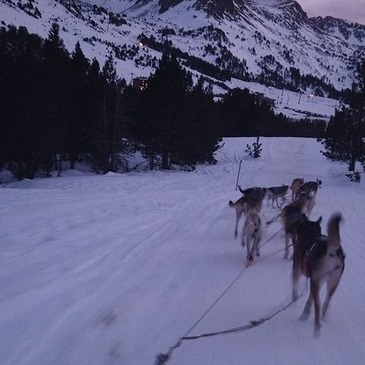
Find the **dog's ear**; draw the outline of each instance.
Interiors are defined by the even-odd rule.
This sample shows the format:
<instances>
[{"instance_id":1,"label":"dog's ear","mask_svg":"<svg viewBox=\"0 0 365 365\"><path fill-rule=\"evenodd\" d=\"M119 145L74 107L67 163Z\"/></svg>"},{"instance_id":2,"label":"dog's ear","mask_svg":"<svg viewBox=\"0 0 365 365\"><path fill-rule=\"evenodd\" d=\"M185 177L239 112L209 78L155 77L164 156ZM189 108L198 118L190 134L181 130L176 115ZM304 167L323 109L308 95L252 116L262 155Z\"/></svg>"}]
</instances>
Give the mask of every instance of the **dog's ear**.
<instances>
[{"instance_id":1,"label":"dog's ear","mask_svg":"<svg viewBox=\"0 0 365 365\"><path fill-rule=\"evenodd\" d=\"M320 224L322 220L322 216L321 215L317 221L318 224Z\"/></svg>"}]
</instances>

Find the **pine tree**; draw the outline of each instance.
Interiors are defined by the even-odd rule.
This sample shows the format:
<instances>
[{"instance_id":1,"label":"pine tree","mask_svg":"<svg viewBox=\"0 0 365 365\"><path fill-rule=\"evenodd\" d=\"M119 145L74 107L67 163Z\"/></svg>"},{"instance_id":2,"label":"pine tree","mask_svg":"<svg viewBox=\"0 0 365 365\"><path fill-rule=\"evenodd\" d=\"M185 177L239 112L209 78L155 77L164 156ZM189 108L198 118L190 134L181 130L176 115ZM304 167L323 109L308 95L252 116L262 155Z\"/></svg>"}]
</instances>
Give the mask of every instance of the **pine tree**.
<instances>
[{"instance_id":1,"label":"pine tree","mask_svg":"<svg viewBox=\"0 0 365 365\"><path fill-rule=\"evenodd\" d=\"M325 133L325 138L320 141L325 147L326 151L322 151L322 154L329 159L333 161L342 161L348 163L348 169L351 173L355 170L355 166L357 161L363 162L364 158L364 151L365 145L363 140L364 130L363 125L359 119L356 111L343 106L343 109L339 111L337 110L327 126Z\"/></svg>"},{"instance_id":2,"label":"pine tree","mask_svg":"<svg viewBox=\"0 0 365 365\"><path fill-rule=\"evenodd\" d=\"M179 140L184 123L186 110L186 97L192 86L192 79L190 74L181 67L172 49L167 48L164 53L155 72L148 80L148 87L141 99L141 104L139 109L138 136L144 147L145 153L150 158L150 167L153 168L155 159L157 155L161 156L161 165L162 169L170 169L174 154L179 147Z\"/></svg>"},{"instance_id":3,"label":"pine tree","mask_svg":"<svg viewBox=\"0 0 365 365\"><path fill-rule=\"evenodd\" d=\"M215 163L214 154L218 150L221 140L221 135L220 120L218 112L218 108L214 100L213 92L210 88L204 88L204 81L201 77L188 95L186 108L187 110L186 119L182 133L180 150L181 162L188 165L193 165L206 162L211 163Z\"/></svg>"},{"instance_id":4,"label":"pine tree","mask_svg":"<svg viewBox=\"0 0 365 365\"><path fill-rule=\"evenodd\" d=\"M324 156L333 161L342 161L347 163L349 174L346 175L353 181L359 181L360 177L356 169L356 163L359 162L365 167L365 140L364 142L365 131L365 59L358 66L358 73L348 100L349 105L343 106L341 110L336 110L335 114L331 119L325 131L325 137L318 140L325 146L325 151L321 151Z\"/></svg>"},{"instance_id":5,"label":"pine tree","mask_svg":"<svg viewBox=\"0 0 365 365\"><path fill-rule=\"evenodd\" d=\"M39 143L38 136L38 128L41 102L40 91L41 86L39 82L40 75L40 59L42 40L37 35L30 35L25 27L16 28L11 26L8 31L1 29L0 40L0 96L1 100L0 107L0 147L1 163L7 165L17 179L33 178L38 170L39 161L37 151Z\"/></svg>"},{"instance_id":6,"label":"pine tree","mask_svg":"<svg viewBox=\"0 0 365 365\"><path fill-rule=\"evenodd\" d=\"M250 156L256 159L260 157L262 152L262 143L260 143L259 138L260 137L257 137L255 142L254 142L251 147L249 144L246 144L246 147L245 152Z\"/></svg>"},{"instance_id":7,"label":"pine tree","mask_svg":"<svg viewBox=\"0 0 365 365\"><path fill-rule=\"evenodd\" d=\"M96 62L94 61L91 67L93 71L89 76L93 75L93 83L100 86L100 94L95 86L94 90L93 97L100 106L100 109L90 124L89 132L91 143L91 159L93 167L95 171L105 173L110 171L116 172L121 164L121 158L122 146L121 142L122 138L122 113L121 108L122 92L125 85L125 81L119 79L117 75L112 56L109 56L104 65L98 77L95 73Z\"/></svg>"},{"instance_id":8,"label":"pine tree","mask_svg":"<svg viewBox=\"0 0 365 365\"><path fill-rule=\"evenodd\" d=\"M45 173L49 174L54 163L60 173L62 168L61 163L66 158L68 141L67 138L68 104L69 78L69 55L62 40L59 35L59 24L53 23L49 32L48 37L44 42L43 51L44 73L41 79L43 94L42 93L41 126L40 134L41 142L39 152L39 156Z\"/></svg>"},{"instance_id":9,"label":"pine tree","mask_svg":"<svg viewBox=\"0 0 365 365\"><path fill-rule=\"evenodd\" d=\"M67 129L67 145L68 158L72 169L75 167L75 163L81 158L81 154L86 152L86 137L85 133L87 126L87 120L88 108L90 107L87 93L88 91L87 76L90 66L89 62L83 53L79 43L77 42L70 61L70 74L68 98L68 103L69 107L67 112L68 116L67 120L68 124Z\"/></svg>"},{"instance_id":10,"label":"pine tree","mask_svg":"<svg viewBox=\"0 0 365 365\"><path fill-rule=\"evenodd\" d=\"M86 123L85 130L86 147L85 148L88 153L88 161L94 170L98 172L103 172L102 161L103 159L101 158L102 152L101 144L102 134L100 131L100 126L103 119L103 95L104 81L101 72L99 62L94 58L91 63L86 79L87 88L85 96L88 101L88 106L85 112L85 119Z\"/></svg>"}]
</instances>

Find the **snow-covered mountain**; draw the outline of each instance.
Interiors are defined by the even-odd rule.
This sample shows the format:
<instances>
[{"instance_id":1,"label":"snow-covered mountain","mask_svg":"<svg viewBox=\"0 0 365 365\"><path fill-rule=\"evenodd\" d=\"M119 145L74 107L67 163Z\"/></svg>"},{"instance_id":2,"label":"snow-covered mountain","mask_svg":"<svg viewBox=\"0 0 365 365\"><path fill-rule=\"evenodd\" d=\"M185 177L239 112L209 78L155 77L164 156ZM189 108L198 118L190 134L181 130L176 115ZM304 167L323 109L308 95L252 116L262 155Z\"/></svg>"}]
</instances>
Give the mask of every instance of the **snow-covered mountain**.
<instances>
[{"instance_id":1,"label":"snow-covered mountain","mask_svg":"<svg viewBox=\"0 0 365 365\"><path fill-rule=\"evenodd\" d=\"M115 57L117 72L129 82L133 77L149 75L157 65L165 40L178 50L178 55L195 76L204 75L221 87L233 87L236 80L252 81L269 84L277 87L301 91L315 90L319 84L329 84L338 90L350 87L354 77L354 68L357 60L365 55L365 26L329 17L309 18L297 2L287 0L97 0L0 0L0 19L2 26L26 26L29 32L47 37L52 22L59 22L62 40L71 52L78 40L86 56L91 59L96 57L102 64L110 53ZM306 76L306 83L299 79L297 75Z\"/></svg>"}]
</instances>

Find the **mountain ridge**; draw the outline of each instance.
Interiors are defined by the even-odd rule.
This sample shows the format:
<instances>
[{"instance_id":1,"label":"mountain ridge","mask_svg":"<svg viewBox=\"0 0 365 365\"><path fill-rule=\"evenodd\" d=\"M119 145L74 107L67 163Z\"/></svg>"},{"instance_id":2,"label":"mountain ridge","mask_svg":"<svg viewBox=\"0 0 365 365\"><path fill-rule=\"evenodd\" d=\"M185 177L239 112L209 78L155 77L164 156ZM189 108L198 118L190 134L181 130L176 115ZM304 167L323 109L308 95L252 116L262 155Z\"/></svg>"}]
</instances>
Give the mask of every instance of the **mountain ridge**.
<instances>
[{"instance_id":1,"label":"mountain ridge","mask_svg":"<svg viewBox=\"0 0 365 365\"><path fill-rule=\"evenodd\" d=\"M321 17L309 18L297 2L290 0L260 0L256 1L240 0L199 0L195 1L177 0L83 0L0 0L0 20L3 26L26 26L30 31L46 38L52 22L59 22L62 37L68 50L72 51L78 40L87 58L96 58L102 63L110 53L114 57L118 74L128 80L136 76L148 76L157 65L161 54L160 45L167 41L183 55L203 64L200 68L189 63L196 77L201 74L226 87L233 87L231 77L299 91L315 90L323 93L327 92L322 85L327 84L339 91L352 85L357 60L365 55L365 26L332 17ZM205 71L209 66L218 68L229 73L230 77L220 80ZM303 83L304 78L316 80L307 83ZM302 81L295 80L299 72ZM149 41L141 45L141 38Z\"/></svg>"}]
</instances>

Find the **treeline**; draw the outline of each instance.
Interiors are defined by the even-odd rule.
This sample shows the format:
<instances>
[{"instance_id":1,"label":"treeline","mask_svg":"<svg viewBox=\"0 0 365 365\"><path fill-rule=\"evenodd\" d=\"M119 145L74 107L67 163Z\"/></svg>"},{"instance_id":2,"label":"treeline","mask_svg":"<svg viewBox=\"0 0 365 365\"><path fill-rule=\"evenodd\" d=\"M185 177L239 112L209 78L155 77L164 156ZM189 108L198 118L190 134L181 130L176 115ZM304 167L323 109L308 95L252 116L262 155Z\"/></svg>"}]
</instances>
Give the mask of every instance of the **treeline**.
<instances>
[{"instance_id":1,"label":"treeline","mask_svg":"<svg viewBox=\"0 0 365 365\"><path fill-rule=\"evenodd\" d=\"M191 74L181 66L173 49L166 47L155 73L149 76L147 90L137 90L118 77L111 55L101 67L97 59L87 60L78 42L72 53L68 53L60 36L58 24L53 24L47 39L29 33L25 27L0 28L0 168L7 168L19 179L50 175L57 170L60 175L65 166L73 168L77 162L86 163L98 173L128 170L126 155L134 150L140 150L150 163L150 168L168 169L175 165L193 166L199 163L215 163L214 154L220 145L221 138L227 136L271 136L290 135L319 137L324 126L306 121L294 123L283 116L275 116L270 105L247 90L233 89L217 101L213 95L211 87L206 87L202 78L194 85Z\"/></svg>"},{"instance_id":2,"label":"treeline","mask_svg":"<svg viewBox=\"0 0 365 365\"><path fill-rule=\"evenodd\" d=\"M111 58L107 60L102 69L95 59L90 63L85 57L78 43L71 55L66 50L63 42L60 38L58 24L53 24L47 39L43 40L37 35L29 34L25 27L4 29L0 29L0 130L0 163L11 171L18 179L31 178L40 174L48 176L55 170L61 171L63 162L68 162L72 169L81 158L88 160L96 171L107 171L116 169L121 132L119 120L121 116L119 105L121 101L119 95L124 82L118 80Z\"/></svg>"}]
</instances>

